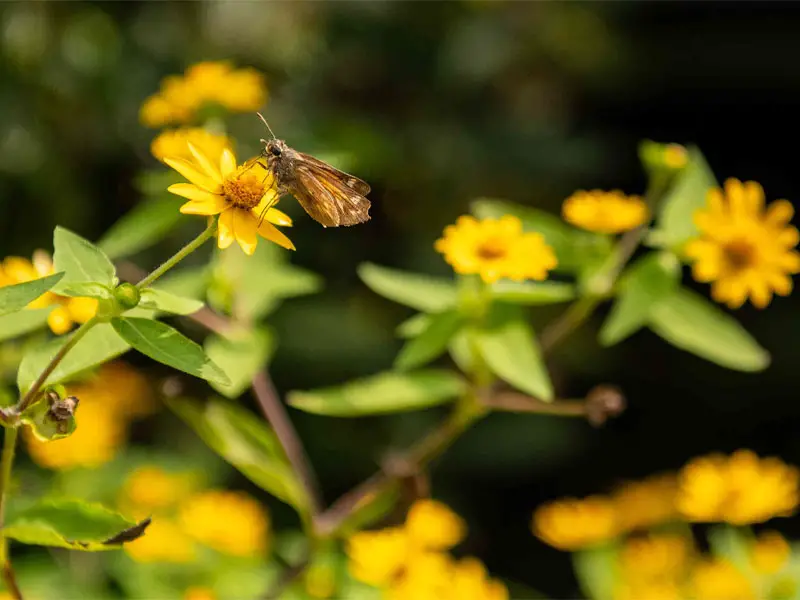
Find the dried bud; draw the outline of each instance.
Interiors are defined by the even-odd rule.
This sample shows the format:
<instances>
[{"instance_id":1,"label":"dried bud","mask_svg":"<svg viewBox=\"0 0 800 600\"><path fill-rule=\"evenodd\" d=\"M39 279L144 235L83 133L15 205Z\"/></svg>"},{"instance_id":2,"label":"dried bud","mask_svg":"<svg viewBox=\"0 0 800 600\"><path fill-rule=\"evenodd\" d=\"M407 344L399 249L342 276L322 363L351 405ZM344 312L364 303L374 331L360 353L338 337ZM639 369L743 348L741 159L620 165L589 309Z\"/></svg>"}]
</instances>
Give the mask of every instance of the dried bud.
<instances>
[{"instance_id":1,"label":"dried bud","mask_svg":"<svg viewBox=\"0 0 800 600\"><path fill-rule=\"evenodd\" d=\"M590 424L597 427L602 426L610 418L616 417L624 411L626 407L626 401L619 388L609 385L600 385L595 387L587 394L585 407L586 417Z\"/></svg>"},{"instance_id":2,"label":"dried bud","mask_svg":"<svg viewBox=\"0 0 800 600\"><path fill-rule=\"evenodd\" d=\"M61 399L57 397L54 399L48 397L50 405L47 415L57 422L69 421L73 417L79 402L78 398L74 396L68 396L68 397Z\"/></svg>"}]
</instances>

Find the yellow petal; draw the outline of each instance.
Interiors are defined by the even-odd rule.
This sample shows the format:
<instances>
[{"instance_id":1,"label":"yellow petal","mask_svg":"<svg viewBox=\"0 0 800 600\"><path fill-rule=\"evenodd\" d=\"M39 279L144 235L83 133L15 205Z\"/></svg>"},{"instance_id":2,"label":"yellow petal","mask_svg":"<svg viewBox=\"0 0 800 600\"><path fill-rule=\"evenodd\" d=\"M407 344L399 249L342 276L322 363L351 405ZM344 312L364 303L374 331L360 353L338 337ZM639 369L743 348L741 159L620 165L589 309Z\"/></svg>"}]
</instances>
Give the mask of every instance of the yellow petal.
<instances>
[{"instance_id":1,"label":"yellow petal","mask_svg":"<svg viewBox=\"0 0 800 600\"><path fill-rule=\"evenodd\" d=\"M771 203L767 210L765 220L770 224L774 226L783 226L791 220L794 214L794 209L792 204L786 200L778 200Z\"/></svg>"},{"instance_id":2,"label":"yellow petal","mask_svg":"<svg viewBox=\"0 0 800 600\"><path fill-rule=\"evenodd\" d=\"M185 177L192 183L212 193L221 193L222 189L222 183L216 181L198 169L188 161L181 158L172 157L170 158L164 158L164 162Z\"/></svg>"},{"instance_id":3,"label":"yellow petal","mask_svg":"<svg viewBox=\"0 0 800 600\"><path fill-rule=\"evenodd\" d=\"M208 196L195 198L181 206L180 213L187 214L204 215L209 216L219 214L228 208L227 202L220 196L206 192Z\"/></svg>"},{"instance_id":4,"label":"yellow petal","mask_svg":"<svg viewBox=\"0 0 800 600\"><path fill-rule=\"evenodd\" d=\"M221 210L211 214L218 214L226 205L224 198L221 194L214 194L193 184L185 183L179 183L168 186L168 191L172 193L191 200L209 204L211 206L215 205L221 201Z\"/></svg>"},{"instance_id":5,"label":"yellow petal","mask_svg":"<svg viewBox=\"0 0 800 600\"><path fill-rule=\"evenodd\" d=\"M292 226L293 223L290 217L281 211L277 209L272 208L267 211L265 218L266 220L276 225L281 226Z\"/></svg>"},{"instance_id":6,"label":"yellow petal","mask_svg":"<svg viewBox=\"0 0 800 600\"><path fill-rule=\"evenodd\" d=\"M221 249L226 249L232 244L235 239L233 225L234 213L234 209L228 209L221 213L218 222L218 247Z\"/></svg>"},{"instance_id":7,"label":"yellow petal","mask_svg":"<svg viewBox=\"0 0 800 600\"><path fill-rule=\"evenodd\" d=\"M78 323L84 323L96 315L98 304L98 300L94 298L81 297L71 299L66 303L66 308L72 320Z\"/></svg>"},{"instance_id":8,"label":"yellow petal","mask_svg":"<svg viewBox=\"0 0 800 600\"><path fill-rule=\"evenodd\" d=\"M760 215L764 206L765 194L762 186L758 183L754 181L748 181L744 183L745 202L748 212L754 217Z\"/></svg>"},{"instance_id":9,"label":"yellow petal","mask_svg":"<svg viewBox=\"0 0 800 600\"><path fill-rule=\"evenodd\" d=\"M295 250L294 244L281 232L271 223L265 219L258 227L257 233L263 237L287 249Z\"/></svg>"},{"instance_id":10,"label":"yellow petal","mask_svg":"<svg viewBox=\"0 0 800 600\"><path fill-rule=\"evenodd\" d=\"M47 321L48 325L53 333L57 335L62 335L68 332L73 327L73 322L66 308L62 306L56 308L49 313Z\"/></svg>"},{"instance_id":11,"label":"yellow petal","mask_svg":"<svg viewBox=\"0 0 800 600\"><path fill-rule=\"evenodd\" d=\"M258 240L256 233L257 229L257 220L249 211L240 209L233 209L233 223L234 235L242 250L248 255L252 255L255 251Z\"/></svg>"},{"instance_id":12,"label":"yellow petal","mask_svg":"<svg viewBox=\"0 0 800 600\"><path fill-rule=\"evenodd\" d=\"M232 150L225 148L221 154L220 163L220 172L223 179L227 178L235 172L237 168L236 157Z\"/></svg>"},{"instance_id":13,"label":"yellow petal","mask_svg":"<svg viewBox=\"0 0 800 600\"><path fill-rule=\"evenodd\" d=\"M220 171L205 154L195 147L191 142L187 142L190 152L197 162L197 163L205 172L208 176L221 184L223 180Z\"/></svg>"}]
</instances>

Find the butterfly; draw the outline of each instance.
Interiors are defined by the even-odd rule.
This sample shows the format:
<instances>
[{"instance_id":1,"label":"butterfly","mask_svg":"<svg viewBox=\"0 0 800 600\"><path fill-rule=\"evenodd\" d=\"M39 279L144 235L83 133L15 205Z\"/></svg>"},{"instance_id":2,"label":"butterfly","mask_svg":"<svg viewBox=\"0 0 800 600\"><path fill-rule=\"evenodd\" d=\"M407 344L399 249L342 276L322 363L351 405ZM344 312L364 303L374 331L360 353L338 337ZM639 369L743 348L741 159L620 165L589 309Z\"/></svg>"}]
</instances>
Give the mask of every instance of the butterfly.
<instances>
[{"instance_id":1,"label":"butterfly","mask_svg":"<svg viewBox=\"0 0 800 600\"><path fill-rule=\"evenodd\" d=\"M292 149L282 140L276 139L263 115L257 113L273 136L271 140L259 140L265 145L261 155L267 160L267 168L276 179L279 194L292 194L311 217L325 227L350 226L370 220L369 210L371 203L366 197L371 188L367 183L358 178L343 172L312 156Z\"/></svg>"}]
</instances>

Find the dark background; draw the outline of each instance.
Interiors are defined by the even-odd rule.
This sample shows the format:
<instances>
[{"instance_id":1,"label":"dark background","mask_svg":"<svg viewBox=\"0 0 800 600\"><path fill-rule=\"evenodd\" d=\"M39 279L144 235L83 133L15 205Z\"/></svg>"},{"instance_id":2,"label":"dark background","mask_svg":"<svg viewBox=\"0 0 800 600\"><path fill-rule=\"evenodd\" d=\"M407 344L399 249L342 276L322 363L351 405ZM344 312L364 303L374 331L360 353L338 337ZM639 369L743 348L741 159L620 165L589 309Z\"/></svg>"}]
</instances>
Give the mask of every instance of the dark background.
<instances>
[{"instance_id":1,"label":"dark background","mask_svg":"<svg viewBox=\"0 0 800 600\"><path fill-rule=\"evenodd\" d=\"M764 185L768 199L800 197L796 116L800 91L800 4L761 2L471 2L4 3L0 9L0 255L28 255L38 247L51 248L51 230L58 223L94 240L139 199L132 182L137 172L157 165L147 150L154 133L138 124L138 107L163 78L199 60L227 59L265 72L271 95L265 110L275 132L297 149L339 159L373 186L373 221L350 229L324 230L284 201L296 218L294 262L325 276L324 292L288 303L270 318L282 341L271 372L282 391L328 385L387 368L399 346L392 328L411 312L368 291L354 275L361 261L443 275L450 270L431 246L443 227L468 210L468 201L479 196L498 197L554 211L573 189L598 187L640 193L645 183L635 154L639 139L698 144L719 178L755 179ZM800 328L796 297L776 300L765 312L744 307L736 315L774 357L769 370L755 375L730 372L672 348L645 330L609 351L594 342L599 316L555 352L552 367L560 395L575 398L602 381L621 385L631 406L623 417L596 431L583 422L532 416L493 415L465 435L435 466L432 491L469 519L472 534L462 550L481 556L496 575L563 597L575 592L567 555L545 547L529 533L530 512L542 501L562 495L601 492L618 481L678 467L696 454L747 447L799 464L796 345ZM389 418L349 420L312 417L292 411L330 500L370 473L387 445L401 448L440 418L436 410ZM199 229L197 221L187 217L185 226L135 261L150 268ZM264 133L252 114L231 118L234 135L253 149ZM276 505L276 521L292 519ZM800 529L789 520L785 531L798 534ZM537 323L557 312L537 312Z\"/></svg>"}]
</instances>

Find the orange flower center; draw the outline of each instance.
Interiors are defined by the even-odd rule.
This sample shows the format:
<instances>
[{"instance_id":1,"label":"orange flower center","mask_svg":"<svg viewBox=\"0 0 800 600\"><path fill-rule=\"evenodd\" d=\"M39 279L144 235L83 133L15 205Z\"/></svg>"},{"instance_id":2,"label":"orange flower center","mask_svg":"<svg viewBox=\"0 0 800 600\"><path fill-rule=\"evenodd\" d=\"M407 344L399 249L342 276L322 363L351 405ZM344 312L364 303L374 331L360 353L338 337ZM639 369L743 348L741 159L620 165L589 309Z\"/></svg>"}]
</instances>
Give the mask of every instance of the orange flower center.
<instances>
[{"instance_id":1,"label":"orange flower center","mask_svg":"<svg viewBox=\"0 0 800 600\"><path fill-rule=\"evenodd\" d=\"M753 264L755 257L756 249L752 243L744 240L736 240L727 244L724 248L724 252L725 258L730 269L734 271L740 271Z\"/></svg>"},{"instance_id":2,"label":"orange flower center","mask_svg":"<svg viewBox=\"0 0 800 600\"><path fill-rule=\"evenodd\" d=\"M496 260L505 256L507 252L507 245L502 238L498 238L494 237L483 241L478 247L476 253L481 259L488 260Z\"/></svg>"},{"instance_id":3,"label":"orange flower center","mask_svg":"<svg viewBox=\"0 0 800 600\"><path fill-rule=\"evenodd\" d=\"M265 193L265 189L262 183L254 176L246 176L248 177L232 178L226 179L223 184L223 192L226 200L236 207L246 209L252 209L258 205Z\"/></svg>"}]
</instances>

